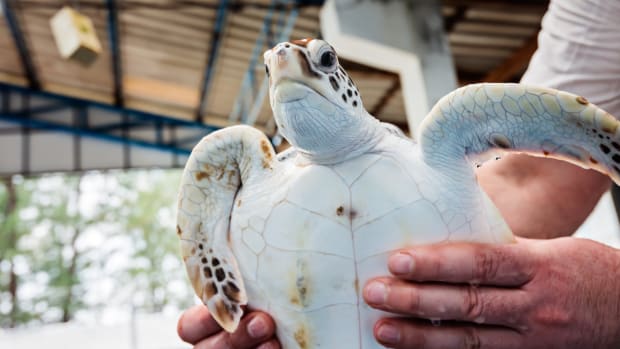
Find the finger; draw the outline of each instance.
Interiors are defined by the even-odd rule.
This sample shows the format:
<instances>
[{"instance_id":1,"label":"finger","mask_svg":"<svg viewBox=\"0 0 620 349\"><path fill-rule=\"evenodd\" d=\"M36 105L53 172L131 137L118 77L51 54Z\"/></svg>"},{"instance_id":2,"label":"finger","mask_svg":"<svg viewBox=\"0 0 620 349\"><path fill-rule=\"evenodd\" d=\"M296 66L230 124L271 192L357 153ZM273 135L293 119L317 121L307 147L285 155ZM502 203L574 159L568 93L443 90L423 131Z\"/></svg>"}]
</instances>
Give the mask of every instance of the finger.
<instances>
[{"instance_id":1,"label":"finger","mask_svg":"<svg viewBox=\"0 0 620 349\"><path fill-rule=\"evenodd\" d=\"M280 349L281 347L279 342L275 339L272 339L267 342L264 343L257 347L257 349Z\"/></svg>"},{"instance_id":2,"label":"finger","mask_svg":"<svg viewBox=\"0 0 620 349\"><path fill-rule=\"evenodd\" d=\"M433 326L403 319L380 319L374 327L374 334L378 342L389 348L446 349L514 349L523 347L521 334L513 330L499 327L470 326L458 325L447 325Z\"/></svg>"},{"instance_id":3,"label":"finger","mask_svg":"<svg viewBox=\"0 0 620 349\"><path fill-rule=\"evenodd\" d=\"M221 328L210 314L206 306L202 305L196 305L183 313L179 319L177 325L177 331L180 338L187 343L194 344L205 338L213 335L221 330Z\"/></svg>"},{"instance_id":4,"label":"finger","mask_svg":"<svg viewBox=\"0 0 620 349\"><path fill-rule=\"evenodd\" d=\"M520 243L505 245L500 245L465 243L449 243L426 246L422 246L412 249L402 250L390 256L388 264L390 272L401 279L420 281L434 281L456 283L477 283L500 286L520 286L531 280L536 268L536 260L532 251Z\"/></svg>"},{"instance_id":5,"label":"finger","mask_svg":"<svg viewBox=\"0 0 620 349\"><path fill-rule=\"evenodd\" d=\"M205 339L196 344L194 348L199 349L247 349L254 348L267 342L273 337L275 330L275 325L273 321L267 314L259 312L255 312L248 315L242 319L237 330L233 333L229 333L222 331L215 335Z\"/></svg>"},{"instance_id":6,"label":"finger","mask_svg":"<svg viewBox=\"0 0 620 349\"><path fill-rule=\"evenodd\" d=\"M521 316L527 312L523 309L528 303L523 291L516 289L481 287L465 285L435 284L414 284L394 278L379 278L370 281L364 289L363 296L367 303L372 307L390 312L411 315L416 317L430 319L453 320L482 324L501 325L518 329L523 321Z\"/></svg>"}]
</instances>

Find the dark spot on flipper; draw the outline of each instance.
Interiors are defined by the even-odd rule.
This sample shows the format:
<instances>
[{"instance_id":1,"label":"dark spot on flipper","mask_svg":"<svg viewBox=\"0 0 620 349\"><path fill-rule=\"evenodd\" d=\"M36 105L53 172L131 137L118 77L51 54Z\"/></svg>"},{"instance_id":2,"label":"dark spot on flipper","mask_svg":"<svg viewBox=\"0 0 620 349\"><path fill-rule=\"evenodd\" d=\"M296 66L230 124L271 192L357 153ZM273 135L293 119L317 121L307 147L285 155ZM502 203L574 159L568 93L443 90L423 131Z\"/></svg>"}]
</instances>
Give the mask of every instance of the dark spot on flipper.
<instances>
[{"instance_id":1,"label":"dark spot on flipper","mask_svg":"<svg viewBox=\"0 0 620 349\"><path fill-rule=\"evenodd\" d=\"M179 225L176 226L177 234L177 235L181 236L182 235L182 231Z\"/></svg>"},{"instance_id":2,"label":"dark spot on flipper","mask_svg":"<svg viewBox=\"0 0 620 349\"><path fill-rule=\"evenodd\" d=\"M358 104L357 101L353 101L353 106L356 107L357 107Z\"/></svg>"},{"instance_id":3,"label":"dark spot on flipper","mask_svg":"<svg viewBox=\"0 0 620 349\"><path fill-rule=\"evenodd\" d=\"M240 300L240 289L233 283L229 281L229 282L224 285L222 289L224 294L225 294L228 299L234 302L239 302Z\"/></svg>"},{"instance_id":4,"label":"dark spot on flipper","mask_svg":"<svg viewBox=\"0 0 620 349\"><path fill-rule=\"evenodd\" d=\"M606 154L608 154L610 152L610 148L603 144L600 144L600 149Z\"/></svg>"},{"instance_id":5,"label":"dark spot on flipper","mask_svg":"<svg viewBox=\"0 0 620 349\"><path fill-rule=\"evenodd\" d=\"M345 94L343 92L342 97L343 101L346 103L347 102L347 98Z\"/></svg>"},{"instance_id":6,"label":"dark spot on flipper","mask_svg":"<svg viewBox=\"0 0 620 349\"><path fill-rule=\"evenodd\" d=\"M208 262L207 259L208 258L203 257L201 260L202 263L205 264Z\"/></svg>"},{"instance_id":7,"label":"dark spot on flipper","mask_svg":"<svg viewBox=\"0 0 620 349\"><path fill-rule=\"evenodd\" d=\"M218 259L215 257L213 257L212 260L212 265L214 266L218 266L220 263L219 259Z\"/></svg>"},{"instance_id":8,"label":"dark spot on flipper","mask_svg":"<svg viewBox=\"0 0 620 349\"><path fill-rule=\"evenodd\" d=\"M217 287L216 287L214 282L212 281L210 281L205 284L205 291L207 298L210 298L214 296L218 293Z\"/></svg>"},{"instance_id":9,"label":"dark spot on flipper","mask_svg":"<svg viewBox=\"0 0 620 349\"><path fill-rule=\"evenodd\" d=\"M598 161L591 157L589 159L591 163L596 164L598 164Z\"/></svg>"},{"instance_id":10,"label":"dark spot on flipper","mask_svg":"<svg viewBox=\"0 0 620 349\"><path fill-rule=\"evenodd\" d=\"M543 154L546 156L547 156L551 153L549 151L543 150Z\"/></svg>"},{"instance_id":11,"label":"dark spot on flipper","mask_svg":"<svg viewBox=\"0 0 620 349\"><path fill-rule=\"evenodd\" d=\"M614 154L612 157L613 161L617 163L620 163L620 155L618 154Z\"/></svg>"},{"instance_id":12,"label":"dark spot on flipper","mask_svg":"<svg viewBox=\"0 0 620 349\"><path fill-rule=\"evenodd\" d=\"M351 89L347 89L347 93L348 97L352 97L353 93L352 93Z\"/></svg>"},{"instance_id":13,"label":"dark spot on flipper","mask_svg":"<svg viewBox=\"0 0 620 349\"><path fill-rule=\"evenodd\" d=\"M616 150L620 151L620 144L616 143L618 142L612 141L611 144Z\"/></svg>"},{"instance_id":14,"label":"dark spot on flipper","mask_svg":"<svg viewBox=\"0 0 620 349\"><path fill-rule=\"evenodd\" d=\"M217 268L215 271L216 278L218 282L222 282L225 278L225 273L223 269L221 268Z\"/></svg>"},{"instance_id":15,"label":"dark spot on flipper","mask_svg":"<svg viewBox=\"0 0 620 349\"><path fill-rule=\"evenodd\" d=\"M339 89L339 85L335 78L332 76L330 76L329 79L331 85L335 92L336 90L336 93Z\"/></svg>"},{"instance_id":16,"label":"dark spot on flipper","mask_svg":"<svg viewBox=\"0 0 620 349\"><path fill-rule=\"evenodd\" d=\"M236 279L233 273L232 272L228 272L228 276L233 280L237 280Z\"/></svg>"},{"instance_id":17,"label":"dark spot on flipper","mask_svg":"<svg viewBox=\"0 0 620 349\"><path fill-rule=\"evenodd\" d=\"M199 247L200 251L201 250L203 249L203 245L201 242L198 247Z\"/></svg>"},{"instance_id":18,"label":"dark spot on flipper","mask_svg":"<svg viewBox=\"0 0 620 349\"><path fill-rule=\"evenodd\" d=\"M358 91L356 91L358 90L354 91L355 96L358 96Z\"/></svg>"},{"instance_id":19,"label":"dark spot on flipper","mask_svg":"<svg viewBox=\"0 0 620 349\"><path fill-rule=\"evenodd\" d=\"M613 166L614 170L618 173L620 173L620 168L618 166L614 165Z\"/></svg>"},{"instance_id":20,"label":"dark spot on flipper","mask_svg":"<svg viewBox=\"0 0 620 349\"><path fill-rule=\"evenodd\" d=\"M204 276L208 278L212 278L212 272L210 268L208 267L204 267L203 270Z\"/></svg>"},{"instance_id":21,"label":"dark spot on flipper","mask_svg":"<svg viewBox=\"0 0 620 349\"><path fill-rule=\"evenodd\" d=\"M490 137L490 141L491 145L495 146L502 149L508 149L512 148L512 145L510 141L507 137L503 135L495 134Z\"/></svg>"}]
</instances>

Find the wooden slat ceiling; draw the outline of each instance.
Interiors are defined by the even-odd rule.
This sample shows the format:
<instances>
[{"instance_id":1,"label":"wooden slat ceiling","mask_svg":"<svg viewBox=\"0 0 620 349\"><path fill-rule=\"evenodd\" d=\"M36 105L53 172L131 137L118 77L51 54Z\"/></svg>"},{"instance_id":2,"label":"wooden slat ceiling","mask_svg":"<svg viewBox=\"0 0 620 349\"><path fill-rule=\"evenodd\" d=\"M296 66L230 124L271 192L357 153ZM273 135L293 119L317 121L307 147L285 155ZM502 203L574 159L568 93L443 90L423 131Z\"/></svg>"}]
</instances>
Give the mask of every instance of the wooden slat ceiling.
<instances>
[{"instance_id":1,"label":"wooden slat ceiling","mask_svg":"<svg viewBox=\"0 0 620 349\"><path fill-rule=\"evenodd\" d=\"M194 120L197 114L207 62L213 39L218 0L183 1L179 0L117 0L124 106L180 118ZM110 103L114 101L114 83L110 45L108 38L108 15L105 0L60 1L56 0L6 0L11 2L43 90ZM443 13L456 68L461 82L466 83L491 79L514 80L521 74L535 46L535 37L548 2L532 0L515 1L501 0L444 0ZM231 1L235 8L230 10L221 37L221 43L205 108L201 113L203 122L219 126L227 125L245 73L248 69L254 47L268 12L271 0ZM104 50L92 66L84 67L60 58L50 30L49 20L54 13L67 4L73 5L92 19ZM379 118L406 128L404 106L399 83L394 74L347 62L342 62L360 89L367 109L376 112ZM0 15L0 81L26 86L27 80L15 44L4 17ZM300 7L291 38L316 37L319 33L319 6ZM255 126L272 133L274 128L268 103L264 104ZM254 68L259 82L263 76L262 56ZM271 33L277 33L278 15L277 10L271 25ZM266 43L260 52L268 48Z\"/></svg>"}]
</instances>

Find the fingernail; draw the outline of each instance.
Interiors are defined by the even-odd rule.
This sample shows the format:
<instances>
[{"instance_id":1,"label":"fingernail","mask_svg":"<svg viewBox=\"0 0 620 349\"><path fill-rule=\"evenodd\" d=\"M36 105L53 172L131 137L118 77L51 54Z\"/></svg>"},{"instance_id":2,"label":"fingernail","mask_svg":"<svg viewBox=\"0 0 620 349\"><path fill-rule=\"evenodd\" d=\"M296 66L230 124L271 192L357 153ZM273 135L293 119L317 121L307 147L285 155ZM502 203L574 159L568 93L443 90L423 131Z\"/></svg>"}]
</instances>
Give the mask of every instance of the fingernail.
<instances>
[{"instance_id":1,"label":"fingernail","mask_svg":"<svg viewBox=\"0 0 620 349\"><path fill-rule=\"evenodd\" d=\"M394 274L407 274L413 271L414 262L412 257L408 254L401 252L391 256L388 263L390 271Z\"/></svg>"},{"instance_id":2,"label":"fingernail","mask_svg":"<svg viewBox=\"0 0 620 349\"><path fill-rule=\"evenodd\" d=\"M267 325L265 321L259 316L255 316L248 324L247 329L249 335L254 338L260 338L266 335L267 333Z\"/></svg>"},{"instance_id":3,"label":"fingernail","mask_svg":"<svg viewBox=\"0 0 620 349\"><path fill-rule=\"evenodd\" d=\"M378 328L377 333L378 339L384 343L395 344L399 342L400 338L400 333L398 329L394 326L389 324L383 324Z\"/></svg>"},{"instance_id":4,"label":"fingernail","mask_svg":"<svg viewBox=\"0 0 620 349\"><path fill-rule=\"evenodd\" d=\"M378 281L374 281L369 284L366 288L366 299L368 303L379 305L377 304L383 304L386 302L387 294L387 288L383 283Z\"/></svg>"}]
</instances>

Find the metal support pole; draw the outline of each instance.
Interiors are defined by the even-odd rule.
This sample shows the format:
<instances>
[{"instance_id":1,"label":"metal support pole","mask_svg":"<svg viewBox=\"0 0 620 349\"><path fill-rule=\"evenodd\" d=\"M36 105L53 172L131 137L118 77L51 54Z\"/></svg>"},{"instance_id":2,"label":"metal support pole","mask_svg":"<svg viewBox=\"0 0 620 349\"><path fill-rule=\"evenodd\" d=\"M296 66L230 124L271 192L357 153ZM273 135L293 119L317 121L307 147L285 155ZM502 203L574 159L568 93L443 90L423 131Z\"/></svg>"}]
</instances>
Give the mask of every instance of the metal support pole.
<instances>
[{"instance_id":1,"label":"metal support pole","mask_svg":"<svg viewBox=\"0 0 620 349\"><path fill-rule=\"evenodd\" d=\"M11 0L0 0L0 4L1 6L15 44L27 78L28 79L29 87L38 91L41 87L32 58L29 53L27 45L12 6Z\"/></svg>"},{"instance_id":2,"label":"metal support pole","mask_svg":"<svg viewBox=\"0 0 620 349\"><path fill-rule=\"evenodd\" d=\"M206 108L208 100L208 97L214 74L215 66L222 40L222 30L226 20L228 9L228 0L220 0L220 2L217 10L216 19L210 42L210 47L205 70L203 82L199 96L200 96L200 102L196 112L195 120L199 122L202 122L202 113Z\"/></svg>"}]
</instances>

